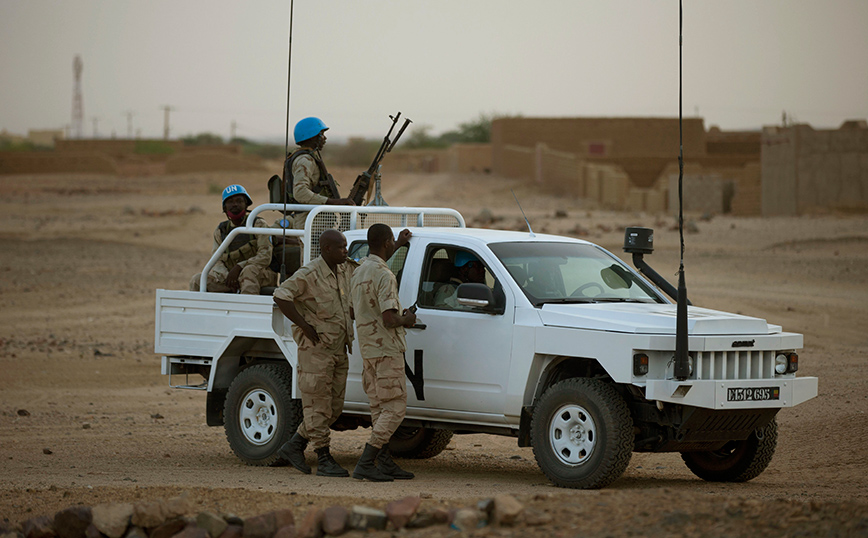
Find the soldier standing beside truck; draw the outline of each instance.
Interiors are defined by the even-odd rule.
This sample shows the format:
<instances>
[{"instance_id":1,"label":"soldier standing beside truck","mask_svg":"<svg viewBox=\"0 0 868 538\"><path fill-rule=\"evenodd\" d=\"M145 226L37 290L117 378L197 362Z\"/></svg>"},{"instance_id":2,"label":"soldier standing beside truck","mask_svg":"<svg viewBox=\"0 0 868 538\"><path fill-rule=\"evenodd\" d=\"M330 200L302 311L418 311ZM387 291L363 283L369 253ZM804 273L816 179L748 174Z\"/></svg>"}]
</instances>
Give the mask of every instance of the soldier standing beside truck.
<instances>
[{"instance_id":1,"label":"soldier standing beside truck","mask_svg":"<svg viewBox=\"0 0 868 538\"><path fill-rule=\"evenodd\" d=\"M296 272L278 287L273 298L283 314L293 322L293 337L298 345L298 384L303 407L303 419L293 436L277 453L280 457L305 474L311 474L311 469L305 461L304 451L310 441L318 458L317 476L348 477L350 473L338 464L330 454L330 427L340 415L343 409L349 363L347 353L352 351L353 329L350 292L350 281L356 262L347 259L347 241L339 231L331 229L322 233L319 239L321 255Z\"/></svg>"},{"instance_id":2,"label":"soldier standing beside truck","mask_svg":"<svg viewBox=\"0 0 868 538\"><path fill-rule=\"evenodd\" d=\"M259 294L261 287L274 286L276 282L276 274L268 268L272 257L272 246L267 235L240 234L236 236L221 257L208 273L207 280L207 292L227 293ZM212 252L216 252L232 230L244 226L247 216L247 208L252 204L252 200L242 185L227 186L222 193L222 208L228 219L220 223L214 231ZM191 278L189 286L190 291L200 291L201 272ZM264 219L256 217L254 227L269 227Z\"/></svg>"},{"instance_id":3,"label":"soldier standing beside truck","mask_svg":"<svg viewBox=\"0 0 868 538\"><path fill-rule=\"evenodd\" d=\"M359 344L363 362L362 385L370 401L372 433L353 472L353 478L382 482L397 479L412 479L416 475L402 469L393 461L389 452L388 442L403 420L406 412L407 395L404 362L404 352L406 348L404 327L414 326L417 318L413 312L401 309L396 278L386 263L398 246L406 243L412 234L406 229L400 233L397 245L390 227L379 223L368 228L367 237L370 254L355 271L352 280L352 296L359 334Z\"/></svg>"}]
</instances>

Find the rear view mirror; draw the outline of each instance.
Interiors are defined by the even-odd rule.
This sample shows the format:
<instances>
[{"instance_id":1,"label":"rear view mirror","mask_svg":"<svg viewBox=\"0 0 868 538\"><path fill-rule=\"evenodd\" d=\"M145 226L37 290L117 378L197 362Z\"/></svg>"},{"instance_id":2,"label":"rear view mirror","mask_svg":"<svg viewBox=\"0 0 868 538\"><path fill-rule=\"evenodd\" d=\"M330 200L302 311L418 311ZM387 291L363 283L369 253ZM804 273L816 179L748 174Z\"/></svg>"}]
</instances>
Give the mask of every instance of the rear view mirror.
<instances>
[{"instance_id":1,"label":"rear view mirror","mask_svg":"<svg viewBox=\"0 0 868 538\"><path fill-rule=\"evenodd\" d=\"M612 264L611 266L601 270L600 274L603 281L612 289L629 289L633 283L632 275L620 266L616 264Z\"/></svg>"}]
</instances>

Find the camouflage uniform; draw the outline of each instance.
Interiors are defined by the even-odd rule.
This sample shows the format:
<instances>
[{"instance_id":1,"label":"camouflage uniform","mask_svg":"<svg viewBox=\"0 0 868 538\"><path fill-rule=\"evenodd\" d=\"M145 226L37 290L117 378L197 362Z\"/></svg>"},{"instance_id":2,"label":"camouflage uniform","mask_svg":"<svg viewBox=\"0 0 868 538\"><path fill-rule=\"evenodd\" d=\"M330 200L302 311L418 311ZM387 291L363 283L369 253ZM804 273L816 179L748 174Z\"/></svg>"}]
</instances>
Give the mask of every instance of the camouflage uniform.
<instances>
[{"instance_id":1,"label":"camouflage uniform","mask_svg":"<svg viewBox=\"0 0 868 538\"><path fill-rule=\"evenodd\" d=\"M268 235L247 235L245 240L244 234L240 234L233 242L209 272L207 279L207 291L222 293L234 291L225 284L226 278L231 270L236 264L242 267L238 280L241 294L259 294L261 287L276 285L276 273L269 269L272 256L272 246ZM227 220L216 228L214 233L212 253L216 251L222 243L226 235L237 227L231 220ZM190 291L199 291L201 273L197 273L191 279L189 287ZM264 219L257 217L254 223L254 227L268 228ZM246 225L246 216L244 221L241 226Z\"/></svg>"},{"instance_id":2,"label":"camouflage uniform","mask_svg":"<svg viewBox=\"0 0 868 538\"><path fill-rule=\"evenodd\" d=\"M440 285L435 294L434 301L434 306L441 307L448 307L454 309L466 308L458 303L457 298L457 288L464 282L456 277L451 277L448 283Z\"/></svg>"},{"instance_id":3,"label":"camouflage uniform","mask_svg":"<svg viewBox=\"0 0 868 538\"><path fill-rule=\"evenodd\" d=\"M314 450L329 446L330 434L329 427L342 414L348 369L347 349L351 351L353 336L353 324L350 312L350 281L356 262L349 260L336 266L334 273L321 256L297 271L275 291L274 298L293 302L299 313L317 332L321 342L315 344L304 335L302 330L297 325L292 326L293 337L298 345L298 387L301 393L304 420L297 428L298 434L311 441Z\"/></svg>"},{"instance_id":4,"label":"camouflage uniform","mask_svg":"<svg viewBox=\"0 0 868 538\"><path fill-rule=\"evenodd\" d=\"M386 444L402 422L406 412L407 393L404 365L405 331L403 327L385 328L381 313L394 308L400 315L403 311L398 299L397 280L382 258L372 254L366 258L354 274L352 280L352 296L357 328L359 332L359 344L363 362L362 380L364 389L369 398L373 425L369 444L379 449Z\"/></svg>"},{"instance_id":5,"label":"camouflage uniform","mask_svg":"<svg viewBox=\"0 0 868 538\"><path fill-rule=\"evenodd\" d=\"M293 183L292 196L298 204L324 205L329 198L325 195L327 190L319 185L322 173L312 155L299 155L292 163L292 173ZM303 229L308 212L296 212L293 217L293 229Z\"/></svg>"}]
</instances>

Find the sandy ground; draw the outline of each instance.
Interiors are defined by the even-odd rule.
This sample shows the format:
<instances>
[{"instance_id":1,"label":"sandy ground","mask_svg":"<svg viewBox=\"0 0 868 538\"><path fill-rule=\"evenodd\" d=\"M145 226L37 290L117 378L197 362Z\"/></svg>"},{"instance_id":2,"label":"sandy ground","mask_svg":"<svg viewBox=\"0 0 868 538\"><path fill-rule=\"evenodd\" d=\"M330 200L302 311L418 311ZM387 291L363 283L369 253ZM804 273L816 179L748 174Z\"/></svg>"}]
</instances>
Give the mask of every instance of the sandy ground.
<instances>
[{"instance_id":1,"label":"sandy ground","mask_svg":"<svg viewBox=\"0 0 868 538\"><path fill-rule=\"evenodd\" d=\"M208 258L212 229L221 218L219 192L227 183L243 182L258 203L265 200L268 171L260 174L207 174L126 178L99 176L0 176L0 518L16 522L78 504L165 498L188 490L198 507L250 516L278 507L296 507L300 516L310 505L380 505L406 495L422 495L425 504L458 507L503 492L553 516L548 526L500 533L530 536L727 535L868 535L868 249L868 216L835 214L774 219L687 216L698 231L686 235L687 291L694 304L761 317L806 336L799 374L820 377L820 397L778 415L780 431L776 457L764 474L746 484L712 484L693 477L676 454L635 454L624 476L602 492L555 489L537 467L530 448L518 448L514 439L483 435L456 436L445 452L433 459L405 462L418 476L412 481L378 484L303 475L289 468L247 468L232 455L222 429L205 426L204 393L169 389L153 349L155 288L185 289L189 278ZM448 206L461 210L470 224L485 207L500 219L495 227L524 227L510 190L514 188L535 230L578 235L620 253L625 225L655 227L655 253L647 260L672 281L678 265L678 234L671 216L613 212L587 207L579 200L537 194L533 188L500 178L409 175L384 179L384 197L392 205ZM362 430L334 434L333 454L343 466L354 466L368 433ZM353 177L349 171L338 175L346 187Z\"/></svg>"}]
</instances>

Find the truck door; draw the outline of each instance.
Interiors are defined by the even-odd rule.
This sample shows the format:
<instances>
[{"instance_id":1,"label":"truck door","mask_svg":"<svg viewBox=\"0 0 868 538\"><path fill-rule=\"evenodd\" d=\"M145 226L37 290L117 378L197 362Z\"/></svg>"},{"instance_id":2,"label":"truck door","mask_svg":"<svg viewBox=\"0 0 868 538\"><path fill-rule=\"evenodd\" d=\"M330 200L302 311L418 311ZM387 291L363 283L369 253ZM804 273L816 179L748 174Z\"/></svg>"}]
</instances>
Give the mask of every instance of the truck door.
<instances>
[{"instance_id":1,"label":"truck door","mask_svg":"<svg viewBox=\"0 0 868 538\"><path fill-rule=\"evenodd\" d=\"M513 324L512 311L513 298L504 289L481 254L472 250L446 245L431 244L426 247L416 299L418 320L426 329L407 329L405 359L412 373L408 378L408 416L428 416L445 420L465 419L500 424L504 423L504 406L511 355ZM455 294L458 284L475 281L485 283L494 291L498 312L460 305Z\"/></svg>"}]
</instances>

